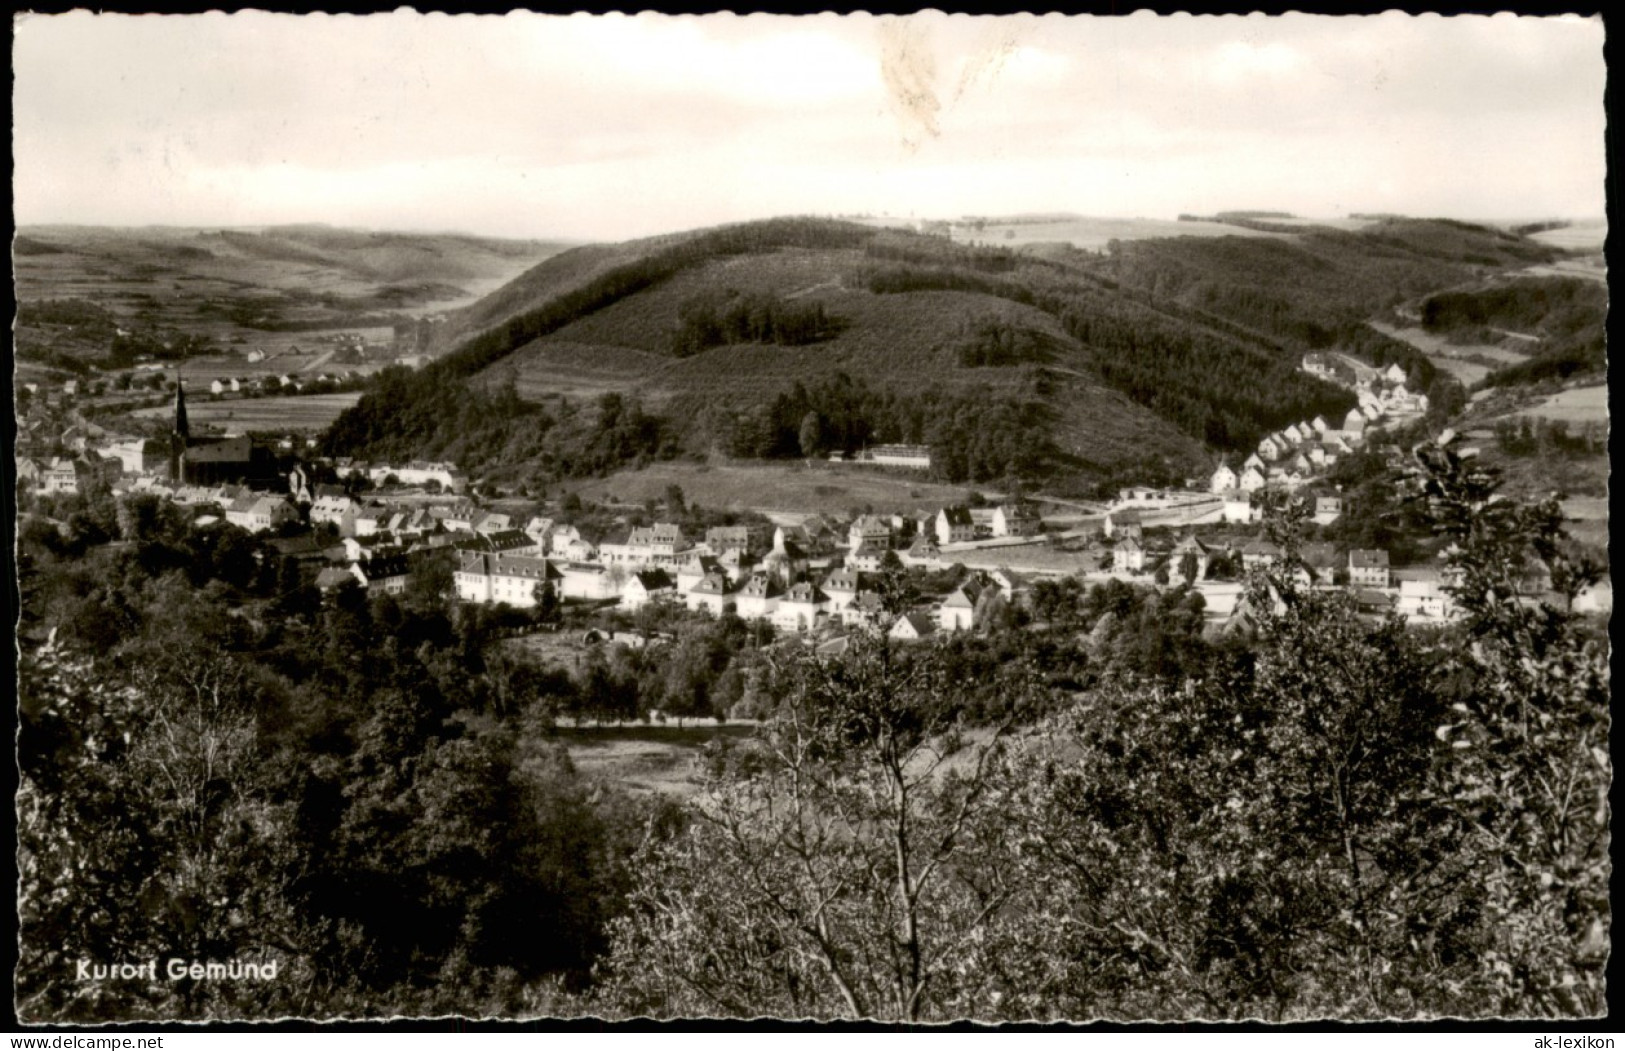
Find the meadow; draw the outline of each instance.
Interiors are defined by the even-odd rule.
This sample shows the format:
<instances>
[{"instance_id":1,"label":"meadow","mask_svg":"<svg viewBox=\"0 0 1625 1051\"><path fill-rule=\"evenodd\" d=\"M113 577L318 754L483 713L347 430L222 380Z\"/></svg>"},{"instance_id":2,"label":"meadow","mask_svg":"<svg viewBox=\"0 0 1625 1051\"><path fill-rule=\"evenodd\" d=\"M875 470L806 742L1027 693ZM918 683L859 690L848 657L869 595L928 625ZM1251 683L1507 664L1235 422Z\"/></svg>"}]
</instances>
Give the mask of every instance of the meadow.
<instances>
[{"instance_id":1,"label":"meadow","mask_svg":"<svg viewBox=\"0 0 1625 1051\"><path fill-rule=\"evenodd\" d=\"M359 391L301 396L223 399L218 401L192 398L186 403L191 423L216 426L232 431L307 432L323 430L342 412L356 403L362 395ZM134 414L139 417L166 417L174 411L167 401L158 407L139 410Z\"/></svg>"},{"instance_id":2,"label":"meadow","mask_svg":"<svg viewBox=\"0 0 1625 1051\"><path fill-rule=\"evenodd\" d=\"M659 463L571 486L585 500L636 504L663 499L669 485L680 486L687 502L708 508L806 514L872 507L876 513L907 512L962 502L968 491L965 486L951 486L865 468L822 464L809 466L803 461L776 463L727 464ZM976 489L990 500L1003 495L991 489Z\"/></svg>"},{"instance_id":3,"label":"meadow","mask_svg":"<svg viewBox=\"0 0 1625 1051\"><path fill-rule=\"evenodd\" d=\"M1423 352L1432 364L1453 376L1465 386L1473 386L1493 369L1480 358L1495 362L1497 367L1527 360L1528 355L1496 344L1456 344L1439 335L1432 334L1419 327L1399 327L1374 321L1368 323L1370 327L1392 338L1403 341Z\"/></svg>"}]
</instances>

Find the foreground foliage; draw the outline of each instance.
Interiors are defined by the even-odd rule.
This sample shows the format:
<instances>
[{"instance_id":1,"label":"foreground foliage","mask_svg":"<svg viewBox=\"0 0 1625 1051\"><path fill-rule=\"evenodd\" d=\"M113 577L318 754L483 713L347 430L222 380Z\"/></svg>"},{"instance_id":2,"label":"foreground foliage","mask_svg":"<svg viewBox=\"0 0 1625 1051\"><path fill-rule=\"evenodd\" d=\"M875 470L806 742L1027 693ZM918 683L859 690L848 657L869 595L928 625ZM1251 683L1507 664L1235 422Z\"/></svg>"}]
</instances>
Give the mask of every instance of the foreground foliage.
<instances>
[{"instance_id":1,"label":"foreground foliage","mask_svg":"<svg viewBox=\"0 0 1625 1051\"><path fill-rule=\"evenodd\" d=\"M1602 1013L1611 921L1607 639L1567 607L1597 571L1566 553L1557 508L1498 499L1494 474L1439 445L1419 448L1407 483L1412 507L1450 541L1460 622L1432 630L1364 620L1338 595L1300 590L1288 574L1252 582L1250 630L1214 643L1190 593L1048 587L1033 602L1047 626L911 647L860 633L842 656L819 659L782 646L745 651L744 625L728 619L677 633L667 657L587 662L578 681L499 655L485 610L449 603L428 584L376 602L350 588L321 599L231 530L190 528L155 503L90 501L55 529L31 518L18 552L30 633L48 624L57 637L26 649L19 676L19 1014L43 1021L457 1013L941 1019L1583 1017ZM754 739L709 754L706 791L686 806L634 798L576 772L550 731L558 713L629 713L653 696L680 717L745 703L766 721ZM76 981L76 961L276 960L276 982Z\"/></svg>"}]
</instances>

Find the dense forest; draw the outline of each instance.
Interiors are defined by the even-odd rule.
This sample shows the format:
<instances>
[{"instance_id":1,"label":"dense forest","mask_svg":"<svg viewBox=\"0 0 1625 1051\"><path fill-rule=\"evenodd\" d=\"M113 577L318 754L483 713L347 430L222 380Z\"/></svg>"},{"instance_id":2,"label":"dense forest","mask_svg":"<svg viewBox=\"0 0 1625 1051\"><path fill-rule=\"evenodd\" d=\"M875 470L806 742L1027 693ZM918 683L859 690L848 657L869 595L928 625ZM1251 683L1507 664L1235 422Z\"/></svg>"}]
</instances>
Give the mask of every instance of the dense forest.
<instances>
[{"instance_id":1,"label":"dense forest","mask_svg":"<svg viewBox=\"0 0 1625 1051\"><path fill-rule=\"evenodd\" d=\"M823 455L833 452L854 455L868 445L887 443L924 444L932 447L932 474L948 481L1000 481L1040 475L1056 466L1060 457L1048 436L1048 406L1036 397L995 396L991 390L948 388L933 384L911 391L874 388L839 371L824 382L807 385L797 383L768 402L735 411L708 406L697 396L676 406L673 416L707 413L709 433L732 456L765 459ZM810 443L803 439L809 432L818 436Z\"/></svg>"},{"instance_id":2,"label":"dense forest","mask_svg":"<svg viewBox=\"0 0 1625 1051\"><path fill-rule=\"evenodd\" d=\"M717 346L745 343L758 343L791 346L813 343L829 338L839 329L839 321L828 315L820 303L799 304L788 302L780 297L761 293L743 294L731 288L720 293L693 297L679 307L677 328L672 337L672 353L679 357L686 357Z\"/></svg>"},{"instance_id":3,"label":"dense forest","mask_svg":"<svg viewBox=\"0 0 1625 1051\"><path fill-rule=\"evenodd\" d=\"M666 644L601 650L575 668L534 661L501 641L508 627L581 614L555 607L519 614L450 599L450 565L422 562L401 595L319 591L262 540L148 497L28 497L17 546L21 593L18 1014L32 1022L411 1015L1052 1020L1591 1017L1602 1013L1610 937L1607 636L1564 602L1596 572L1564 554L1557 507L1497 499L1494 474L1433 445L1387 485L1452 549L1461 622L1427 631L1360 617L1341 595L1299 590L1288 572L1253 577L1248 618L1215 637L1193 592L1059 581L1035 588L1030 601L979 610L978 633L911 647L857 630L844 654L820 658L722 617L651 609L635 624ZM576 767L560 730L572 719L634 715L657 706L678 714L752 714L763 721L748 737L716 737L692 801L638 793ZM73 961L153 957L276 963L277 981L75 982ZM911 572L883 586L892 607L954 583ZM1538 559L1558 597L1520 602L1519 585ZM1297 518L1288 512L1271 526L1292 559Z\"/></svg>"},{"instance_id":4,"label":"dense forest","mask_svg":"<svg viewBox=\"0 0 1625 1051\"><path fill-rule=\"evenodd\" d=\"M1505 331L1541 338L1538 347L1528 360L1498 369L1485 378L1485 386L1517 386L1580 375L1601 374L1606 367L1606 319L1609 299L1604 284L1579 278L1547 278L1522 278L1475 289L1448 290L1425 298L1419 307L1424 328L1465 343L1497 342Z\"/></svg>"}]
</instances>

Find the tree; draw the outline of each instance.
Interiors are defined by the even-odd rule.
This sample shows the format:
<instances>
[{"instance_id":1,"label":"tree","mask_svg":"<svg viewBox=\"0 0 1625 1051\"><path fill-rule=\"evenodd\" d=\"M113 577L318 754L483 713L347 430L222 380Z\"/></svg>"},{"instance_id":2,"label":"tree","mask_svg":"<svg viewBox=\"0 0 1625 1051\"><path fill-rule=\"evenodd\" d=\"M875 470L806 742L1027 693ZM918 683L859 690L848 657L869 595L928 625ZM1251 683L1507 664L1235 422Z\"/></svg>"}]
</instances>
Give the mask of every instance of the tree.
<instances>
[{"instance_id":1,"label":"tree","mask_svg":"<svg viewBox=\"0 0 1625 1051\"><path fill-rule=\"evenodd\" d=\"M823 450L824 444L822 423L817 411L809 411L803 416L799 431L799 445L802 455L807 458L817 457Z\"/></svg>"},{"instance_id":2,"label":"tree","mask_svg":"<svg viewBox=\"0 0 1625 1051\"><path fill-rule=\"evenodd\" d=\"M1015 847L997 814L1007 772L1002 743L1008 720L973 744L961 733L956 684L945 680L944 664L930 656L908 661L889 651L884 637L861 633L841 660L824 664L809 657L775 668L770 692L778 706L758 745L716 755L707 792L680 834L646 845L634 863L639 875L630 912L615 924L604 1004L615 1013L919 1019L974 1014L981 1001L983 955L1019 889L1010 868L987 863ZM1015 669L1000 687L1011 693L1012 721L1036 687Z\"/></svg>"}]
</instances>

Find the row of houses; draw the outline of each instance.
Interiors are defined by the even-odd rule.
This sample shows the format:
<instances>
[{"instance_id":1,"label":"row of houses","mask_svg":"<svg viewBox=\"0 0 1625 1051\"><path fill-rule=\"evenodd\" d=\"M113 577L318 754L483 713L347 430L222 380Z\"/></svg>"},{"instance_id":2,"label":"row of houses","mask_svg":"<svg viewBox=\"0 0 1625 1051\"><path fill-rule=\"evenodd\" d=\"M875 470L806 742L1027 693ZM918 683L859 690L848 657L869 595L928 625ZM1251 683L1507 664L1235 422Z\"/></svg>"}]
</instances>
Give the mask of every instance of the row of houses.
<instances>
[{"instance_id":1,"label":"row of houses","mask_svg":"<svg viewBox=\"0 0 1625 1051\"><path fill-rule=\"evenodd\" d=\"M448 462L412 461L402 464L374 464L343 457L334 460L334 468L339 477L363 476L376 486L390 483L408 486L423 486L432 482L437 484L445 491L461 494L467 487L467 478L455 465Z\"/></svg>"},{"instance_id":2,"label":"row of houses","mask_svg":"<svg viewBox=\"0 0 1625 1051\"><path fill-rule=\"evenodd\" d=\"M343 383L355 379L356 375L352 370L335 373L320 373L313 377L296 377L291 374L267 375L260 377L231 377L217 378L211 381L208 389L212 395L221 396L232 393L302 391L306 386ZM250 356L249 361L257 360Z\"/></svg>"}]
</instances>

